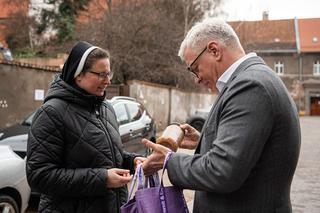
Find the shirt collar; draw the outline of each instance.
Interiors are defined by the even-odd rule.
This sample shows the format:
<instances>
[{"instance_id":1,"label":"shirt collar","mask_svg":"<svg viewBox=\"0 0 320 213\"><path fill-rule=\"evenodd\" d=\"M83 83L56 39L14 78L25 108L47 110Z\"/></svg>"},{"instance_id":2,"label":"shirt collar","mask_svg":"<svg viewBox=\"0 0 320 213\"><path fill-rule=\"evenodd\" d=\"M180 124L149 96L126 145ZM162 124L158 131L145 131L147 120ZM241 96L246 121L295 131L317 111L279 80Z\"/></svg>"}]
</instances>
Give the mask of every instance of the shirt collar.
<instances>
[{"instance_id":1,"label":"shirt collar","mask_svg":"<svg viewBox=\"0 0 320 213\"><path fill-rule=\"evenodd\" d=\"M242 57L235 62L221 75L216 84L216 86L219 92L220 93L230 78L234 72L242 62L249 58L256 56L257 56L255 52L254 54L253 52Z\"/></svg>"}]
</instances>

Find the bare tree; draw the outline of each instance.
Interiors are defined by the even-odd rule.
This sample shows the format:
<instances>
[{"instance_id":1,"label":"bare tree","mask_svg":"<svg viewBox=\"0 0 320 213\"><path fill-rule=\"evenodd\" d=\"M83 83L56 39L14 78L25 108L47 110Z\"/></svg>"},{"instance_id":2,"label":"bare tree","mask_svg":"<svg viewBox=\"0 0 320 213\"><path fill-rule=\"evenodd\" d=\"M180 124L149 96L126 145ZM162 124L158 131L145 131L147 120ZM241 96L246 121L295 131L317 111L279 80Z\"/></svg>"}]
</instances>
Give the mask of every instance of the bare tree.
<instances>
[{"instance_id":1,"label":"bare tree","mask_svg":"<svg viewBox=\"0 0 320 213\"><path fill-rule=\"evenodd\" d=\"M108 5L112 9L106 11L103 19L95 19L91 21L86 25L80 25L77 31L77 40L87 40L104 47L110 50L112 57L111 62L112 68L115 72L114 83L126 83L127 80L135 79L175 86L181 88L188 88L192 89L190 85L193 79L186 71L177 55L178 50L185 33L195 21L203 17L205 13L201 4L204 1L186 0L129 0L120 0L114 1L106 0ZM212 4L208 1L207 7ZM220 4L220 0L216 1Z\"/></svg>"},{"instance_id":2,"label":"bare tree","mask_svg":"<svg viewBox=\"0 0 320 213\"><path fill-rule=\"evenodd\" d=\"M35 23L34 19L28 15L28 1L12 0L5 0L4 3L7 4L8 8L14 8L11 12L9 16L5 21L4 19L5 31L5 36L10 48L15 49L27 47L33 47L30 31L31 28Z\"/></svg>"}]
</instances>

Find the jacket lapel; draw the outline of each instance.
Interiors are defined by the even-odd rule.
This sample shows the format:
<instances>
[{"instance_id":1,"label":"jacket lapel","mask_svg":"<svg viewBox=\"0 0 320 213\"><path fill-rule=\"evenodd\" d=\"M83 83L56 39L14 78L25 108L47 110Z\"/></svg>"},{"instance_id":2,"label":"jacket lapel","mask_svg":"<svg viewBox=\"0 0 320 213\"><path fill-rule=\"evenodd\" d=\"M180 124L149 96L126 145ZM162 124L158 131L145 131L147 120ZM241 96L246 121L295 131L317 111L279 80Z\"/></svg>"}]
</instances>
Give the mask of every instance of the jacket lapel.
<instances>
[{"instance_id":1,"label":"jacket lapel","mask_svg":"<svg viewBox=\"0 0 320 213\"><path fill-rule=\"evenodd\" d=\"M209 113L201 132L198 145L197 146L195 153L200 153L200 149L202 140L204 134L204 130L206 129L208 121L210 121L214 113L214 111L219 101L225 92L228 88L230 84L238 75L249 67L253 65L260 64L265 64L265 63L260 57L256 56L249 58L241 63L233 73L228 81L225 86L219 94L216 100Z\"/></svg>"}]
</instances>

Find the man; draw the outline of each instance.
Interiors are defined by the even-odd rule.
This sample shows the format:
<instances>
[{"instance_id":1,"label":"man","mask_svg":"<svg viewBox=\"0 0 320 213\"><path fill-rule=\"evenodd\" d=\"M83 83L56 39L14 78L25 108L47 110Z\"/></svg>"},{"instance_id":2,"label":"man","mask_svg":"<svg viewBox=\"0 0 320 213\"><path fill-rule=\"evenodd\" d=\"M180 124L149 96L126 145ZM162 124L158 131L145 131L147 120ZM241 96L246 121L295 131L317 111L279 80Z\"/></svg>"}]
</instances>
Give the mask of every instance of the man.
<instances>
[{"instance_id":1,"label":"man","mask_svg":"<svg viewBox=\"0 0 320 213\"><path fill-rule=\"evenodd\" d=\"M194 74L197 82L213 90L217 90L219 94L210 112L201 134L187 124L181 126L186 132L181 148L196 149L195 154L174 153L168 163L168 175L172 184L182 188L196 190L194 202L193 212L250 212L254 213L291 212L290 189L300 150L300 127L296 108L284 85L277 75L269 68L261 58L252 53L246 55L237 36L231 27L223 21L212 18L208 18L193 26L186 36L180 47L179 55L186 63L190 72ZM143 168L148 176L161 167L168 148L143 140L144 144L155 151L144 163Z\"/></svg>"}]
</instances>

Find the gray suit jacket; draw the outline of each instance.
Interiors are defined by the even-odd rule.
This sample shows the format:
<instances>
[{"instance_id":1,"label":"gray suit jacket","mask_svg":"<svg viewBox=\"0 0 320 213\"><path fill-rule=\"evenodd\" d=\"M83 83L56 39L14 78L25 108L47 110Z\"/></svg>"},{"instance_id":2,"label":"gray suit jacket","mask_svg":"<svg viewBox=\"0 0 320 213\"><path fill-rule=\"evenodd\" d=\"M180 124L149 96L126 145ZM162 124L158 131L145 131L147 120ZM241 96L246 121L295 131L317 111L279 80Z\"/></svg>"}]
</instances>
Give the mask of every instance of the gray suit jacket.
<instances>
[{"instance_id":1,"label":"gray suit jacket","mask_svg":"<svg viewBox=\"0 0 320 213\"><path fill-rule=\"evenodd\" d=\"M199 144L194 156L180 153L174 153L168 164L168 173L170 181L175 185L182 188L196 190L193 212L250 212L254 213L291 212L290 189L292 180L297 163L300 149L300 131L299 120L295 104L288 93L284 85L277 75L268 67L260 57L253 57L244 61L233 74L220 94L212 108L206 123L202 131Z\"/></svg>"}]
</instances>

